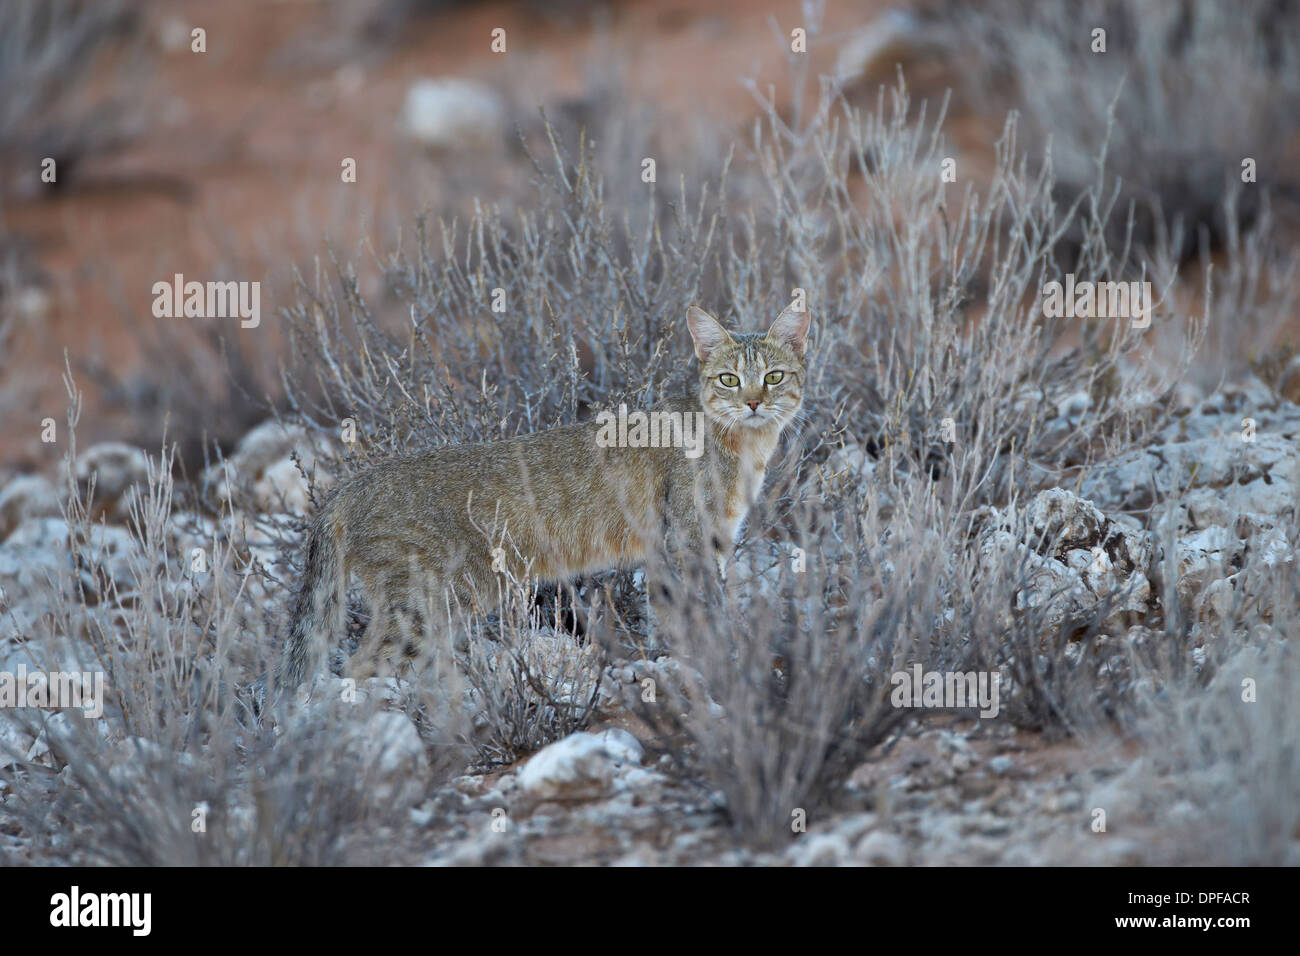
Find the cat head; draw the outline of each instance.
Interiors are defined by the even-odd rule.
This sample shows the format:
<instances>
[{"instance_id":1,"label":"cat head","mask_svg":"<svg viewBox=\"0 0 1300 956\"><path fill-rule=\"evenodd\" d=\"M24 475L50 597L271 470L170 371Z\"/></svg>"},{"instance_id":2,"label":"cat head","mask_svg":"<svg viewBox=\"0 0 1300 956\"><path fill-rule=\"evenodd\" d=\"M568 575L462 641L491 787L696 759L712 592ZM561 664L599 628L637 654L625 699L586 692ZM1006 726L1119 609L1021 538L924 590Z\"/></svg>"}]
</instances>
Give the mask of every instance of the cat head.
<instances>
[{"instance_id":1,"label":"cat head","mask_svg":"<svg viewBox=\"0 0 1300 956\"><path fill-rule=\"evenodd\" d=\"M811 312L785 308L766 333L729 333L714 317L693 305L687 311L687 321L701 369L701 402L706 415L729 431L736 429L782 428L794 419L802 400L807 340L811 322Z\"/></svg>"}]
</instances>

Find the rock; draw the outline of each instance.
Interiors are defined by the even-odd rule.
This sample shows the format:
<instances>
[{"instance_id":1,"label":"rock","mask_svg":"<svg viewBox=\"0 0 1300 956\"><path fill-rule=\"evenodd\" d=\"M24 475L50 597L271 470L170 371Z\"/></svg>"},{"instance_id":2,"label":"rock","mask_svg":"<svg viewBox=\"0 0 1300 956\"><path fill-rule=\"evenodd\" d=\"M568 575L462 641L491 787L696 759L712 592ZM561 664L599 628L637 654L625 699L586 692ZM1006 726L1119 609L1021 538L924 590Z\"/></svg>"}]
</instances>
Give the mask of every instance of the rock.
<instances>
[{"instance_id":1,"label":"rock","mask_svg":"<svg viewBox=\"0 0 1300 956\"><path fill-rule=\"evenodd\" d=\"M1088 391L1076 391L1057 402L1056 409L1058 417L1073 424L1081 422L1092 405L1092 399Z\"/></svg>"},{"instance_id":2,"label":"rock","mask_svg":"<svg viewBox=\"0 0 1300 956\"><path fill-rule=\"evenodd\" d=\"M0 642L17 642L28 641L32 636L37 634L41 624L41 610L35 604L11 604L3 586L0 584Z\"/></svg>"},{"instance_id":3,"label":"rock","mask_svg":"<svg viewBox=\"0 0 1300 956\"><path fill-rule=\"evenodd\" d=\"M310 507L310 502L308 482L295 462L288 457L276 462L264 471L261 478L253 485L254 499L260 507L268 511L296 514L306 514Z\"/></svg>"},{"instance_id":4,"label":"rock","mask_svg":"<svg viewBox=\"0 0 1300 956\"><path fill-rule=\"evenodd\" d=\"M1239 518L1232 531L1222 528L1208 528L1178 541L1180 576L1178 591L1183 606L1192 610L1195 620L1216 626L1225 621L1238 619L1241 614L1262 621L1272 621L1278 589L1274 569L1294 563L1295 556L1286 531L1280 527L1260 528L1252 518Z\"/></svg>"},{"instance_id":5,"label":"rock","mask_svg":"<svg viewBox=\"0 0 1300 956\"><path fill-rule=\"evenodd\" d=\"M62 671L69 673L88 673L92 675L103 670L103 664L97 658L94 650L78 642L66 641L55 641L51 644L44 640L7 641L0 644L0 673L19 674L23 668L29 673L36 672Z\"/></svg>"},{"instance_id":6,"label":"rock","mask_svg":"<svg viewBox=\"0 0 1300 956\"><path fill-rule=\"evenodd\" d=\"M210 466L203 474L202 481L204 497L214 505L230 504L235 488L251 494L260 511L279 511L286 508L304 514L308 504L307 481L292 458L296 454L305 470L324 485L328 476L317 470L325 456L319 454L307 431L300 426L272 419L258 425L243 437L227 460Z\"/></svg>"},{"instance_id":7,"label":"rock","mask_svg":"<svg viewBox=\"0 0 1300 956\"><path fill-rule=\"evenodd\" d=\"M907 847L903 840L894 833L878 829L869 833L859 841L853 852L854 858L873 866L905 866L907 861Z\"/></svg>"},{"instance_id":8,"label":"rock","mask_svg":"<svg viewBox=\"0 0 1300 956\"><path fill-rule=\"evenodd\" d=\"M1179 503L1186 513L1185 525L1189 528L1204 529L1212 526L1233 524L1236 516L1230 502L1222 493L1220 489L1210 488L1195 488L1188 491Z\"/></svg>"},{"instance_id":9,"label":"rock","mask_svg":"<svg viewBox=\"0 0 1300 956\"><path fill-rule=\"evenodd\" d=\"M821 464L810 472L803 482L799 493L804 499L817 500L859 489L868 492L876 517L885 521L893 512L893 500L887 483L877 477L877 462L864 447L852 441L848 441L833 450ZM839 553L834 541L828 539L821 543L826 561L837 560ZM863 514L863 532L868 534L868 516ZM770 562L762 562L762 566L770 566Z\"/></svg>"},{"instance_id":10,"label":"rock","mask_svg":"<svg viewBox=\"0 0 1300 956\"><path fill-rule=\"evenodd\" d=\"M79 754L89 751L97 752L112 745L111 732L107 723L101 719L86 718L76 713L61 711L45 715L33 747L48 756L50 765L65 765Z\"/></svg>"},{"instance_id":11,"label":"rock","mask_svg":"<svg viewBox=\"0 0 1300 956\"><path fill-rule=\"evenodd\" d=\"M298 689L277 730L289 740L281 746L309 746L323 734L329 737L331 749L365 778L367 798L377 804L414 803L424 798L430 770L426 750L413 721L399 708L409 689L396 678L372 678L355 682L321 674L312 683Z\"/></svg>"},{"instance_id":12,"label":"rock","mask_svg":"<svg viewBox=\"0 0 1300 956\"><path fill-rule=\"evenodd\" d=\"M156 786L160 773L172 774L176 780L183 780L187 775L200 773L200 764L193 754L173 751L150 739L139 736L130 736L119 741L111 748L107 775L132 799L143 793L151 793ZM77 761L71 764L73 774L77 776Z\"/></svg>"},{"instance_id":13,"label":"rock","mask_svg":"<svg viewBox=\"0 0 1300 956\"><path fill-rule=\"evenodd\" d=\"M136 538L125 528L115 526L95 525L89 528L88 539L77 551L76 557L83 585L87 590L98 594L102 599L114 593L121 594L139 587L139 577L145 570L146 559Z\"/></svg>"},{"instance_id":14,"label":"rock","mask_svg":"<svg viewBox=\"0 0 1300 956\"><path fill-rule=\"evenodd\" d=\"M69 536L69 524L61 518L53 517L43 517L24 522L10 534L0 548L6 547L15 549L30 548L40 551L66 550Z\"/></svg>"},{"instance_id":15,"label":"rock","mask_svg":"<svg viewBox=\"0 0 1300 956\"><path fill-rule=\"evenodd\" d=\"M940 731L936 736L935 743L936 749L940 756L947 760L952 770L958 773L962 773L970 769L976 761L976 754L964 736L946 731Z\"/></svg>"},{"instance_id":16,"label":"rock","mask_svg":"<svg viewBox=\"0 0 1300 956\"><path fill-rule=\"evenodd\" d=\"M1220 622L1230 618L1235 599L1236 576L1212 581L1195 599L1195 615L1197 620L1212 623Z\"/></svg>"},{"instance_id":17,"label":"rock","mask_svg":"<svg viewBox=\"0 0 1300 956\"><path fill-rule=\"evenodd\" d=\"M309 684L305 684L297 689L289 719L329 722L349 709L369 704L376 706L397 707L401 705L409 689L404 682L396 678L369 678L357 681L321 673Z\"/></svg>"},{"instance_id":18,"label":"rock","mask_svg":"<svg viewBox=\"0 0 1300 956\"><path fill-rule=\"evenodd\" d=\"M452 787L458 792L467 796L474 797L483 795L487 790L484 778L480 776L470 775L464 775L454 778L451 782Z\"/></svg>"},{"instance_id":19,"label":"rock","mask_svg":"<svg viewBox=\"0 0 1300 956\"><path fill-rule=\"evenodd\" d=\"M1039 492L1018 517L1012 510L987 509L980 516L983 526L978 541L980 568L992 579L1009 575L1022 577L1015 596L1014 609L1021 612L1033 610L1041 614L1043 627L1054 628L1070 618L1085 617L1104 602L1110 602L1107 619L1124 612L1144 613L1153 597L1148 575L1155 551L1151 534L1110 519L1093 503L1059 487Z\"/></svg>"},{"instance_id":20,"label":"rock","mask_svg":"<svg viewBox=\"0 0 1300 956\"><path fill-rule=\"evenodd\" d=\"M697 706L706 707L710 717L721 720L726 718L725 711L708 694L706 681L700 672L677 658L661 656L653 660L640 659L631 662L625 669L631 676L629 681L618 688L624 708L635 713L647 704L646 696L652 694L654 705L670 708L679 713L687 713Z\"/></svg>"},{"instance_id":21,"label":"rock","mask_svg":"<svg viewBox=\"0 0 1300 956\"><path fill-rule=\"evenodd\" d=\"M266 567L288 571L282 563L285 557L282 547L302 548L305 531L300 527L293 527L297 520L291 516L276 514L260 514L250 511L235 510L218 528L222 531L228 531L233 548L243 556L260 561Z\"/></svg>"},{"instance_id":22,"label":"rock","mask_svg":"<svg viewBox=\"0 0 1300 956\"><path fill-rule=\"evenodd\" d=\"M523 794L536 801L553 801L586 800L609 795L614 791L616 781L622 771L640 764L644 754L641 744L630 734L620 729L611 729L600 733L578 732L547 746L534 755L518 773L518 782Z\"/></svg>"},{"instance_id":23,"label":"rock","mask_svg":"<svg viewBox=\"0 0 1300 956\"><path fill-rule=\"evenodd\" d=\"M138 540L127 529L114 525L93 524L87 529L85 541L72 546L68 524L59 518L38 518L21 524L0 547L0 607L26 606L36 614L48 611L51 600L67 593L65 589L75 580L84 588L87 601L92 604L116 594L123 595L137 589L139 576L146 568Z\"/></svg>"},{"instance_id":24,"label":"rock","mask_svg":"<svg viewBox=\"0 0 1300 956\"><path fill-rule=\"evenodd\" d=\"M12 712L0 710L0 769L4 769L34 760L46 753L49 748L37 745L39 733L32 721L26 720L24 711Z\"/></svg>"},{"instance_id":25,"label":"rock","mask_svg":"<svg viewBox=\"0 0 1300 956\"><path fill-rule=\"evenodd\" d=\"M829 474L846 473L855 478L869 478L874 474L876 462L865 449L855 443L848 443L833 451L828 457L824 467Z\"/></svg>"},{"instance_id":26,"label":"rock","mask_svg":"<svg viewBox=\"0 0 1300 956\"><path fill-rule=\"evenodd\" d=\"M1107 866L1140 867L1148 864L1151 850L1138 841L1124 838L1106 836L1105 840L1099 842L1100 863Z\"/></svg>"},{"instance_id":27,"label":"rock","mask_svg":"<svg viewBox=\"0 0 1300 956\"><path fill-rule=\"evenodd\" d=\"M1042 435L1042 441L1054 444L1065 442L1073 433L1077 434L1077 429L1086 417L1092 405L1092 398L1087 391L1078 391L1065 396L1056 402L1054 414L1046 421Z\"/></svg>"},{"instance_id":28,"label":"rock","mask_svg":"<svg viewBox=\"0 0 1300 956\"><path fill-rule=\"evenodd\" d=\"M818 867L842 865L850 853L850 846L842 835L835 832L806 835L796 840L790 851L791 862L797 866L814 866Z\"/></svg>"},{"instance_id":29,"label":"rock","mask_svg":"<svg viewBox=\"0 0 1300 956\"><path fill-rule=\"evenodd\" d=\"M1000 776L1005 775L1013 770L1015 765L1014 761L1009 756L1003 755L996 755L988 761L989 769L995 774Z\"/></svg>"},{"instance_id":30,"label":"rock","mask_svg":"<svg viewBox=\"0 0 1300 956\"><path fill-rule=\"evenodd\" d=\"M94 493L92 503L96 513L104 514L111 520L120 523L130 519L132 498L142 489L148 489L149 457L141 449L119 442L108 442L94 445L78 456L74 466L74 472L81 494L85 496L93 483Z\"/></svg>"},{"instance_id":31,"label":"rock","mask_svg":"<svg viewBox=\"0 0 1300 956\"><path fill-rule=\"evenodd\" d=\"M0 637L26 639L35 636L35 623L66 600L79 600L76 584L84 585L88 604L95 604L116 589L123 594L136 588L136 569L139 559L135 541L125 529L116 526L93 525L89 531L89 541L70 551L68 525L63 519L46 517L28 520L19 526L0 547Z\"/></svg>"},{"instance_id":32,"label":"rock","mask_svg":"<svg viewBox=\"0 0 1300 956\"><path fill-rule=\"evenodd\" d=\"M795 866L830 866L849 865L859 862L852 847L869 831L878 825L877 814L868 812L831 817L818 831L797 835L790 844L784 855Z\"/></svg>"},{"instance_id":33,"label":"rock","mask_svg":"<svg viewBox=\"0 0 1300 956\"><path fill-rule=\"evenodd\" d=\"M1042 491L1033 498L1026 509L1026 514L1029 530L1036 540L1036 550L1041 553L1050 546L1057 555L1071 548L1087 548L1098 541L1106 524L1106 518L1092 502L1078 497L1060 487Z\"/></svg>"},{"instance_id":34,"label":"rock","mask_svg":"<svg viewBox=\"0 0 1300 956\"><path fill-rule=\"evenodd\" d=\"M61 519L45 518L23 523L0 547L0 634L6 631L4 616L21 608L35 617L49 609L49 597L55 593L60 581L70 577L71 569L66 547L66 525ZM42 540L45 536L54 537L57 529L62 529L61 549ZM33 539L40 543L29 543Z\"/></svg>"},{"instance_id":35,"label":"rock","mask_svg":"<svg viewBox=\"0 0 1300 956\"><path fill-rule=\"evenodd\" d=\"M1266 567L1273 568L1283 564L1293 563L1295 558L1294 551L1284 530L1279 527L1272 527L1253 534L1239 535L1248 539L1250 549Z\"/></svg>"},{"instance_id":36,"label":"rock","mask_svg":"<svg viewBox=\"0 0 1300 956\"><path fill-rule=\"evenodd\" d=\"M1293 511L1300 480L1300 407L1278 399L1257 382L1224 387L1156 433L1146 445L1091 469L1080 484L1080 494L1107 511L1146 510L1159 497L1181 502L1192 530L1231 523L1241 514L1251 514L1275 521Z\"/></svg>"},{"instance_id":37,"label":"rock","mask_svg":"<svg viewBox=\"0 0 1300 956\"><path fill-rule=\"evenodd\" d=\"M1243 543L1224 528L1214 526L1180 539L1177 544L1178 592L1180 599L1188 604L1213 581L1224 578L1228 573L1229 564L1242 551Z\"/></svg>"},{"instance_id":38,"label":"rock","mask_svg":"<svg viewBox=\"0 0 1300 956\"><path fill-rule=\"evenodd\" d=\"M408 88L401 112L401 128L408 137L426 148L453 150L484 150L501 148L505 139L506 110L500 97L490 88L480 83L456 78L423 78L417 80Z\"/></svg>"},{"instance_id":39,"label":"rock","mask_svg":"<svg viewBox=\"0 0 1300 956\"><path fill-rule=\"evenodd\" d=\"M310 439L304 428L277 420L272 418L256 426L241 439L230 459L231 464L241 473L258 477L273 464L296 451L303 455L309 455L312 450Z\"/></svg>"},{"instance_id":40,"label":"rock","mask_svg":"<svg viewBox=\"0 0 1300 956\"><path fill-rule=\"evenodd\" d=\"M22 475L9 482L0 493L0 542L4 541L22 522L39 517L58 517L60 513L60 501L53 484L41 475Z\"/></svg>"},{"instance_id":41,"label":"rock","mask_svg":"<svg viewBox=\"0 0 1300 956\"><path fill-rule=\"evenodd\" d=\"M174 510L166 528L168 547L185 568L192 568L195 548L203 550L205 563L211 570L217 551L216 543L229 528L240 528L236 523L226 523L202 514Z\"/></svg>"},{"instance_id":42,"label":"rock","mask_svg":"<svg viewBox=\"0 0 1300 956\"><path fill-rule=\"evenodd\" d=\"M408 784L413 782L419 787L428 770L426 753L416 727L406 715L400 712L386 710L373 712L348 743L371 773L378 775L377 786L387 790L389 799L398 799L398 793L409 791Z\"/></svg>"}]
</instances>

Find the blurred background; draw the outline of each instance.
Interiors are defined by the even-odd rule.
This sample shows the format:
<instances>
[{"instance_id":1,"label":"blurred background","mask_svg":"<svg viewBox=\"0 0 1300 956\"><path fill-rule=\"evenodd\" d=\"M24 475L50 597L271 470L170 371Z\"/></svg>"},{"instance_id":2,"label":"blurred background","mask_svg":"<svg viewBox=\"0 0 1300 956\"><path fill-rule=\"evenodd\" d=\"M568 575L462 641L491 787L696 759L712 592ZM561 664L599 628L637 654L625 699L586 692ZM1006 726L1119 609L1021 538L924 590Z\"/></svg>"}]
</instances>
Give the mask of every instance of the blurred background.
<instances>
[{"instance_id":1,"label":"blurred background","mask_svg":"<svg viewBox=\"0 0 1300 956\"><path fill-rule=\"evenodd\" d=\"M1195 296L1215 258L1236 242L1262 244L1239 296L1267 303L1248 331L1219 322L1207 342L1218 375L1237 364L1282 376L1294 351L1296 199L1300 118L1300 4L1286 0L1223 2L1172 0L991 0L984 2L673 0L0 0L0 477L49 464L39 437L42 418L63 419L65 361L87 394L81 441L117 438L153 449L164 433L181 444L181 466L198 469L205 446L227 448L267 413L291 344L277 322L295 281L337 258L355 267L360 293L382 313L384 262L409 240L418 214L465 220L481 199L510 217L555 134L572 150L584 134L617 207L619 187L639 188L642 157L653 156L666 204L683 177L695 191L736 143L742 151L765 94L791 115L827 81L864 107L903 75L916 112L940 113L961 183L979 187L1010 111L1020 116L1017 146L1035 163L1052 162L1062 205L1097 181L1096 156L1105 146L1110 188L1133 216L1115 216L1120 241L1144 245L1181 264L1180 284ZM261 281L261 327L241 330L236 320L157 319L151 286L178 273L189 279ZM1254 159L1257 183L1241 184L1244 157ZM1093 22L1106 26L1104 55L1094 49ZM346 159L355 160L355 183L340 175ZM497 29L504 30L505 52L492 50Z\"/></svg>"}]
</instances>

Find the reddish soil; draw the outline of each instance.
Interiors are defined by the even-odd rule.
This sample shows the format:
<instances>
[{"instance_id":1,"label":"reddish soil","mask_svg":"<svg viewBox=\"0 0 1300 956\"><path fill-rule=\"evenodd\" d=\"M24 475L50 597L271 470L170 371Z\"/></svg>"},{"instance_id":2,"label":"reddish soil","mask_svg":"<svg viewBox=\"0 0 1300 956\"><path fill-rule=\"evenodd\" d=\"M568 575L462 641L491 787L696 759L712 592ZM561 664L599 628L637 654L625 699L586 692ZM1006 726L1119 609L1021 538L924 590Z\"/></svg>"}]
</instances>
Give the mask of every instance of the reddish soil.
<instances>
[{"instance_id":1,"label":"reddish soil","mask_svg":"<svg viewBox=\"0 0 1300 956\"><path fill-rule=\"evenodd\" d=\"M188 337L190 328L161 329L151 313L153 283L179 272L191 277L262 280L261 328L220 330L263 360L277 349L275 308L282 304L294 264L308 271L326 239L346 258L359 259L357 243L368 234L382 253L421 208L443 206L460 197L437 196L429 160L401 136L396 123L405 90L418 76L461 76L490 83L528 109L584 93L584 64L603 54L616 59L632 91L655 102L665 122L701 115L734 131L745 127L756 111L742 78L777 79L782 55L769 17L785 32L799 23L799 5L782 0L671 0L616 3L594 18L587 4L480 3L410 19L392 42L367 41L346 3L180 0L145 4L144 27L157 38L168 24L183 37L195 24L207 30L207 53L191 53L187 41L169 51L153 39L157 60L142 96L148 127L123 151L82 161L68 187L6 205L7 227L29 243L44 274L51 308L40 320L23 324L4 364L9 386L21 395L21 413L0 420L0 460L8 469L47 468L62 449L37 440L42 417L64 421L63 350L87 394L79 442L120 436L152 442L103 382L81 369L88 362L127 387L158 372L176 346L155 344L161 331ZM868 21L875 3L851 10L834 9L810 52L813 70L828 70L845 31ZM200 391L219 397L220 370L177 369ZM341 183L341 157L357 159L358 183ZM508 53L490 52L491 30L507 29Z\"/></svg>"}]
</instances>

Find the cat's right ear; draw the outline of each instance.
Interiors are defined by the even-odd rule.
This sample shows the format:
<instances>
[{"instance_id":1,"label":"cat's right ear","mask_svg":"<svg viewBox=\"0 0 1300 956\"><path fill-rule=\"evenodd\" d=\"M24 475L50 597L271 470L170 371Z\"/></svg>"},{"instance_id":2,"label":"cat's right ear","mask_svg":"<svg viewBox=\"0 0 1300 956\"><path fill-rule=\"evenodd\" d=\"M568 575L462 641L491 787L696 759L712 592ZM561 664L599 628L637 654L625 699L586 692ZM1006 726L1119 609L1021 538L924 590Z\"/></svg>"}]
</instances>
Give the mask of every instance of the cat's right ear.
<instances>
[{"instance_id":1,"label":"cat's right ear","mask_svg":"<svg viewBox=\"0 0 1300 956\"><path fill-rule=\"evenodd\" d=\"M734 341L722 325L710 314L695 306L690 306L687 311L687 322L693 341L696 355L702 363L708 360L711 354L723 345Z\"/></svg>"}]
</instances>

